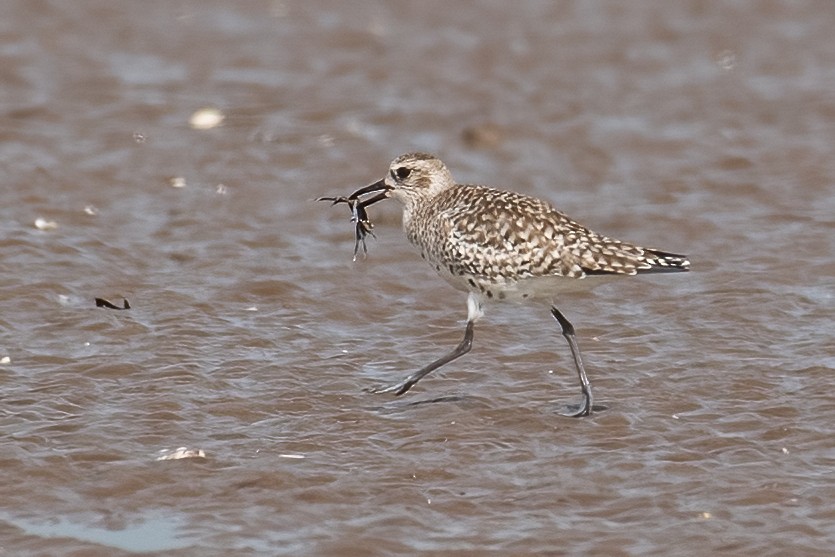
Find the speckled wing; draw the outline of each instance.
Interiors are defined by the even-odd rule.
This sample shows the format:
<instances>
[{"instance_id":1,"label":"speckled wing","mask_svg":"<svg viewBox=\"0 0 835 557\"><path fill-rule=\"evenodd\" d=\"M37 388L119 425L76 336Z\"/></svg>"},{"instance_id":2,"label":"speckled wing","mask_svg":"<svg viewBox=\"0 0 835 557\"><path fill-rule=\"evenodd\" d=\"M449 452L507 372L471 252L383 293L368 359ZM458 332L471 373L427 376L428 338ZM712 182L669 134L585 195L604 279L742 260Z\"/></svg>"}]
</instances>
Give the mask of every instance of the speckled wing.
<instances>
[{"instance_id":1,"label":"speckled wing","mask_svg":"<svg viewBox=\"0 0 835 557\"><path fill-rule=\"evenodd\" d=\"M460 186L450 190L446 208L438 214L447 236L442 260L454 262L455 268L448 269L455 274L464 273L497 282L547 276L578 278L591 274L631 274L661 266L668 256L680 258L680 263L687 263L683 257L645 249L599 235L569 218L544 201L517 193L476 186Z\"/></svg>"}]
</instances>

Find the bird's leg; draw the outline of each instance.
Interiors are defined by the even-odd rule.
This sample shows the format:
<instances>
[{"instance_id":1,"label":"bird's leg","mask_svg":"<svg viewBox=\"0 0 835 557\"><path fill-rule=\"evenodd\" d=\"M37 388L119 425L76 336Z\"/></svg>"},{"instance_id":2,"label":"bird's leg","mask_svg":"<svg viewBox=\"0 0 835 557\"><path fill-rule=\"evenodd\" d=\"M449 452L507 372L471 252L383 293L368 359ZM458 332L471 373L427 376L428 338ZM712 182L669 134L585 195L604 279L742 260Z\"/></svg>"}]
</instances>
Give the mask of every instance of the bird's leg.
<instances>
[{"instance_id":1,"label":"bird's leg","mask_svg":"<svg viewBox=\"0 0 835 557\"><path fill-rule=\"evenodd\" d=\"M474 332L474 322L483 315L481 298L472 292L468 298L468 319L464 337L457 347L449 353L407 377L401 382L391 385L366 389L366 392L375 393L385 393L392 392L397 396L404 394L421 379L433 371L471 351Z\"/></svg>"},{"instance_id":2,"label":"bird's leg","mask_svg":"<svg viewBox=\"0 0 835 557\"><path fill-rule=\"evenodd\" d=\"M385 393L392 392L397 396L404 394L421 379L433 371L465 354L470 351L472 345L474 324L474 321L468 321L466 328L465 335L461 342L453 351L405 378L404 380L398 383L387 386L377 387L366 389L367 392L374 393Z\"/></svg>"},{"instance_id":3,"label":"bird's leg","mask_svg":"<svg viewBox=\"0 0 835 557\"><path fill-rule=\"evenodd\" d=\"M593 409L593 402L591 386L585 371L580 350L575 338L575 334L574 327L556 307L552 306L550 311L554 317L559 323L562 329L562 334L568 342L579 378L584 399L577 412L562 414L569 417L574 417L591 416Z\"/></svg>"}]
</instances>

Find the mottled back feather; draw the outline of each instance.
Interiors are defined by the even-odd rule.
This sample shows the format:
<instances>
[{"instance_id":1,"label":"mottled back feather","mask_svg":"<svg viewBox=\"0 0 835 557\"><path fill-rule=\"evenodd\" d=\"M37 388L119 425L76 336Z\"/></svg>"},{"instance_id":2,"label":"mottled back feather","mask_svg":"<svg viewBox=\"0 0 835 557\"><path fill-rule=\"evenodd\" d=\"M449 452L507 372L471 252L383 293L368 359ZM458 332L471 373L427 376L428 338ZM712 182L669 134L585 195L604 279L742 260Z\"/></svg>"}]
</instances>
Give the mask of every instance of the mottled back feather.
<instances>
[{"instance_id":1,"label":"mottled back feather","mask_svg":"<svg viewBox=\"0 0 835 557\"><path fill-rule=\"evenodd\" d=\"M403 225L408 239L421 250L421 255L448 281L457 288L481 293L488 297L541 297L550 295L572 282L558 279L580 279L595 275L633 275L639 273L687 271L690 263L685 256L644 248L600 235L571 219L545 201L518 193L481 186L456 184L445 165L434 156L414 152L395 159L385 180L386 186L404 205Z\"/></svg>"}]
</instances>

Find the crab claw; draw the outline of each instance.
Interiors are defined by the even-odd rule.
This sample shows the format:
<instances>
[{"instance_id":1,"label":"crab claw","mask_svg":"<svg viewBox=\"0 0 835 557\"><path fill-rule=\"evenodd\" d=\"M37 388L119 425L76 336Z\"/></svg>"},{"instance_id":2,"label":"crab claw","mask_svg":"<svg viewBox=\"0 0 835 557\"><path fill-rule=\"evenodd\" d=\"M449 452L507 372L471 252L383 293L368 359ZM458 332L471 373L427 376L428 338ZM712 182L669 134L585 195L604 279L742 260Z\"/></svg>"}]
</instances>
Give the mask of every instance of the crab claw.
<instances>
[{"instance_id":1,"label":"crab claw","mask_svg":"<svg viewBox=\"0 0 835 557\"><path fill-rule=\"evenodd\" d=\"M355 223L355 244L353 256L353 260L356 261L361 244L364 256L367 252L366 238L369 234L373 237L373 223L369 220L365 207L388 198L391 187L387 186L383 179L370 185L357 190L348 196L320 197L316 201L330 201L332 205L343 203L347 204L351 211L351 221ZM381 192L374 196L360 201L360 197L373 192Z\"/></svg>"}]
</instances>

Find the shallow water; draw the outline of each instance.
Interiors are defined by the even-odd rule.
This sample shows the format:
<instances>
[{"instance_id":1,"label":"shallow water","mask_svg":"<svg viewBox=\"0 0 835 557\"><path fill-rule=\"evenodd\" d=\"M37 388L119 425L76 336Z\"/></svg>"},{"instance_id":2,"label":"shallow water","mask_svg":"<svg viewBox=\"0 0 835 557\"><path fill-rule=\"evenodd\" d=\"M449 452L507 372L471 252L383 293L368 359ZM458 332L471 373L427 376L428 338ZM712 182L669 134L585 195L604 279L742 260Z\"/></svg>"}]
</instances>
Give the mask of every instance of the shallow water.
<instances>
[{"instance_id":1,"label":"shallow water","mask_svg":"<svg viewBox=\"0 0 835 557\"><path fill-rule=\"evenodd\" d=\"M835 543L835 402L833 398L835 281L835 48L835 5L827 2L626 3L490 2L450 10L447 3L246 2L18 2L0 6L0 258L0 467L0 555L485 555L829 555ZM618 281L562 300L560 307L575 325L602 413L576 421L557 414L580 399L570 354L546 308L496 304L477 325L473 351L397 399L363 393L364 388L400 378L456 345L464 331L465 296L445 285L405 242L394 201L370 208L376 234L366 259L352 263L353 233L347 210L311 201L321 195L345 194L382 176L391 157L416 148L441 155L459 181L487 183L542 197L601 233L690 255L693 272ZM217 108L225 118L217 128L193 129L188 118L203 107ZM157 460L179 447L205 451L205 457ZM132 304L126 312L95 307L94 297Z\"/></svg>"}]
</instances>

